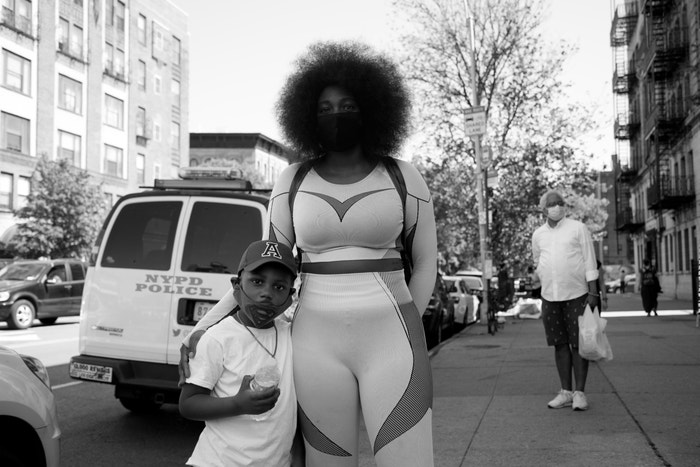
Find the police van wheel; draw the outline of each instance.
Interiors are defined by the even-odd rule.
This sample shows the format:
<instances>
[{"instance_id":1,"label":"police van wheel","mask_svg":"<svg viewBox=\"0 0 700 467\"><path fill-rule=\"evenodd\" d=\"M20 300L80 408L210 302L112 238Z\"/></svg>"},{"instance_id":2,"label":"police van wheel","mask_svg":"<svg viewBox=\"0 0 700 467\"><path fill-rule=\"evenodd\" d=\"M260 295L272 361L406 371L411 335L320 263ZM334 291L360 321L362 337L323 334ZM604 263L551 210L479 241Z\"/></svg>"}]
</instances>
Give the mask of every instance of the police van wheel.
<instances>
[{"instance_id":1,"label":"police van wheel","mask_svg":"<svg viewBox=\"0 0 700 467\"><path fill-rule=\"evenodd\" d=\"M122 405L127 409L135 413L146 413L153 412L159 410L163 403L157 403L151 400L134 398L119 398Z\"/></svg>"}]
</instances>

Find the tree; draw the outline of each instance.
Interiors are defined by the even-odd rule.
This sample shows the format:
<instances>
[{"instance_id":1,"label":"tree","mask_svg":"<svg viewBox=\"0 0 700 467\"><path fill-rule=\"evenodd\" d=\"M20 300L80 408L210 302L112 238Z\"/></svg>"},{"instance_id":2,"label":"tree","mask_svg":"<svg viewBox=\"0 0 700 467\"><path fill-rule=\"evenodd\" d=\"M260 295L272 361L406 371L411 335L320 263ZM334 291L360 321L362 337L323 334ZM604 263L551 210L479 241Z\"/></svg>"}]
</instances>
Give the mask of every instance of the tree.
<instances>
[{"instance_id":1,"label":"tree","mask_svg":"<svg viewBox=\"0 0 700 467\"><path fill-rule=\"evenodd\" d=\"M568 44L547 42L542 35L543 14L546 3L542 0L470 0L468 13L463 0L394 0L397 22L411 25L411 30L404 30L399 60L412 86L416 100L417 133L430 136L418 140L423 160L417 161L433 193L438 229L439 250L461 258L461 267L474 265L478 252L477 200L475 187L476 167L473 147L464 129L465 110L476 105L484 106L488 122L487 134L482 139L492 157L487 171L499 174L499 187L490 189L489 205L493 214L490 226L490 245L495 263L524 264L530 261L529 236L542 219L536 208L540 197L548 187L588 195L592 184L581 136L590 132L594 123L590 109L569 99L567 86L560 78L561 67L571 48ZM468 15L473 18L475 42L475 83L470 79L471 43L467 22ZM478 100L473 102L472 86L477 88Z\"/></svg>"},{"instance_id":2,"label":"tree","mask_svg":"<svg viewBox=\"0 0 700 467\"><path fill-rule=\"evenodd\" d=\"M89 174L85 171L75 167L66 160L51 161L45 156L41 156L37 162L31 181L32 189L23 208L17 210L13 213L19 220L17 234L8 247L12 253L27 258L35 258L46 256L55 258L68 257L86 258L89 254L103 221L104 205L101 187L91 183Z\"/></svg>"}]
</instances>

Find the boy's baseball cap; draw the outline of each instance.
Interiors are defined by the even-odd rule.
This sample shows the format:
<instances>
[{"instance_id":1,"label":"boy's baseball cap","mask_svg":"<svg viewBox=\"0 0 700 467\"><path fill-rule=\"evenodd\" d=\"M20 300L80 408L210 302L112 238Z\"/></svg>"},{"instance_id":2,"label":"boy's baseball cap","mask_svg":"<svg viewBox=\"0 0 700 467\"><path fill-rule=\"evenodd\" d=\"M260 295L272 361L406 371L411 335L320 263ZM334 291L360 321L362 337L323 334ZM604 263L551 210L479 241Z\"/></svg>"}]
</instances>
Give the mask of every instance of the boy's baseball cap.
<instances>
[{"instance_id":1,"label":"boy's baseball cap","mask_svg":"<svg viewBox=\"0 0 700 467\"><path fill-rule=\"evenodd\" d=\"M284 244L270 240L262 240L251 243L245 251L241 259L238 270L238 274L240 277L241 271L246 270L251 271L267 263L277 263L287 268L294 278L297 276L297 264L292 250Z\"/></svg>"}]
</instances>

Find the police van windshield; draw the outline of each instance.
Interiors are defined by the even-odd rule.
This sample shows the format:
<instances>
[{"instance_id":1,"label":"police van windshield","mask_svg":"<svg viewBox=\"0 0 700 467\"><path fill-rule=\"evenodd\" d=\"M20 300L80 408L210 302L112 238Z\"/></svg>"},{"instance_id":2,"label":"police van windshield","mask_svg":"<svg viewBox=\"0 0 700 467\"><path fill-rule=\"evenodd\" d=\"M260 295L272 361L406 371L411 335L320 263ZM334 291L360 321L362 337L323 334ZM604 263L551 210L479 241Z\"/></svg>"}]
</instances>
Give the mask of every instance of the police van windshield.
<instances>
[{"instance_id":1,"label":"police van windshield","mask_svg":"<svg viewBox=\"0 0 700 467\"><path fill-rule=\"evenodd\" d=\"M250 242L260 239L262 235L262 214L258 208L244 205L203 201L194 203L188 223L180 267L182 271L235 274L243 251ZM120 212L109 234L101 262L102 267L156 270L171 270L175 237L183 203L179 201L156 202L135 203L125 206Z\"/></svg>"}]
</instances>

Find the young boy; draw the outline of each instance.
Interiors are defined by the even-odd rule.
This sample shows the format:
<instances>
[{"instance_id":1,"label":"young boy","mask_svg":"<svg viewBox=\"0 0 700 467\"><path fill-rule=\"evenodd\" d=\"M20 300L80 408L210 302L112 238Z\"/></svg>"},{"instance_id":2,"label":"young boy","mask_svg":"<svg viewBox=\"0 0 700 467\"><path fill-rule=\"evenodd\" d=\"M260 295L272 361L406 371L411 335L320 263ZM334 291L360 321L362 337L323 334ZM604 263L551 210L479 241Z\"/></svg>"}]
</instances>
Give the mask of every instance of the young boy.
<instances>
[{"instance_id":1,"label":"young boy","mask_svg":"<svg viewBox=\"0 0 700 467\"><path fill-rule=\"evenodd\" d=\"M205 421L206 425L187 464L194 466L290 466L291 452L296 430L296 414L297 404L292 375L292 354L289 322L275 319L291 304L294 291L292 287L296 274L296 263L292 252L286 245L266 240L252 243L244 253L239 266L238 277L233 279L234 295L238 304L230 314L206 331L199 342L196 354L190 361L190 375L183 386L179 403L180 412L186 418ZM281 373L278 386L252 381L258 369L273 366Z\"/></svg>"}]
</instances>

